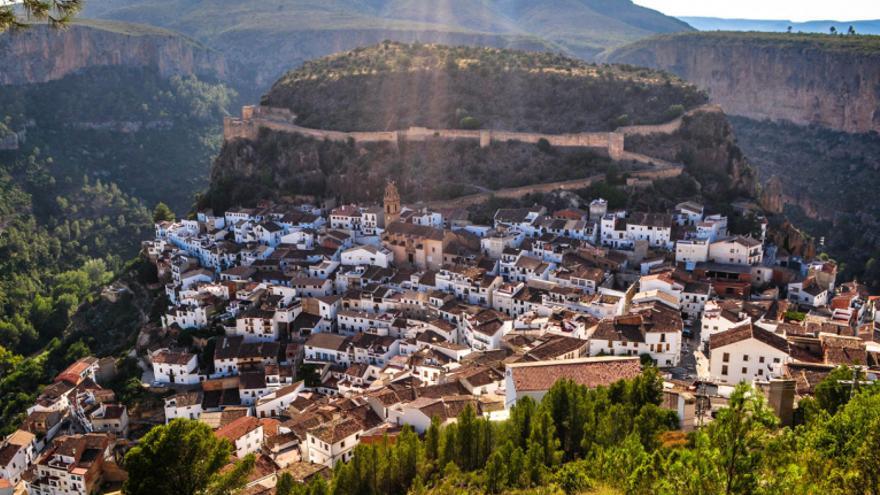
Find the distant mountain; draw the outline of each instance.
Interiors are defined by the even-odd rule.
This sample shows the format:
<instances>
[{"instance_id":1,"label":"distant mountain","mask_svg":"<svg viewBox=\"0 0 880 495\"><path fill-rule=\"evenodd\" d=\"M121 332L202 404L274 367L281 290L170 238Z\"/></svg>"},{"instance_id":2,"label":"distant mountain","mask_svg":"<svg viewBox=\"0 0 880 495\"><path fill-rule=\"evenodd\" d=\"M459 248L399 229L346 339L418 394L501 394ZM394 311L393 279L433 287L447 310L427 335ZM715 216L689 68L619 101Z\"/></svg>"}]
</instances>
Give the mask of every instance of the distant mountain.
<instances>
[{"instance_id":1,"label":"distant mountain","mask_svg":"<svg viewBox=\"0 0 880 495\"><path fill-rule=\"evenodd\" d=\"M820 33L829 33L830 27L834 26L838 32L846 33L852 25L858 34L880 34L880 20L841 21L827 20L820 20L805 22L793 22L789 20L763 20L741 19L728 19L708 17L680 17L680 19L700 31L749 31L786 32L790 26L793 32Z\"/></svg>"},{"instance_id":2,"label":"distant mountain","mask_svg":"<svg viewBox=\"0 0 880 495\"><path fill-rule=\"evenodd\" d=\"M209 0L107 0L87 3L85 16L142 23L180 31L225 54L236 86L248 96L256 97L286 70L305 61L332 53L387 40L485 46L559 52L589 60L604 50L656 34L693 30L685 22L622 0Z\"/></svg>"}]
</instances>

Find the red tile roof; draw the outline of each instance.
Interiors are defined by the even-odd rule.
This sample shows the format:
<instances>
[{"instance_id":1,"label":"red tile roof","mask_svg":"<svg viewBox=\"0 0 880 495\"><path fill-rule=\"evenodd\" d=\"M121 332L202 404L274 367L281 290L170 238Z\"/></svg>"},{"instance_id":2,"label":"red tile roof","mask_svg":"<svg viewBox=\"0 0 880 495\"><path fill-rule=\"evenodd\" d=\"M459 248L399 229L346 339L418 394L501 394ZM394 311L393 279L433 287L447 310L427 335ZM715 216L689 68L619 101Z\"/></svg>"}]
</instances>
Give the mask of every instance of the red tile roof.
<instances>
[{"instance_id":1,"label":"red tile roof","mask_svg":"<svg viewBox=\"0 0 880 495\"><path fill-rule=\"evenodd\" d=\"M591 387L606 386L622 379L633 379L641 373L641 365L638 357L595 357L567 360L559 360L525 363L508 364L508 374L510 372L516 392L549 390L557 380L569 379L580 385Z\"/></svg>"},{"instance_id":2,"label":"red tile roof","mask_svg":"<svg viewBox=\"0 0 880 495\"><path fill-rule=\"evenodd\" d=\"M789 353L789 345L787 340L781 336L750 323L748 323L737 327L711 335L709 344L710 350L712 350L738 342L752 338L786 353Z\"/></svg>"},{"instance_id":3,"label":"red tile roof","mask_svg":"<svg viewBox=\"0 0 880 495\"><path fill-rule=\"evenodd\" d=\"M260 420L252 416L245 416L236 419L228 424L218 429L215 433L218 437L227 439L234 443L238 439L261 426Z\"/></svg>"}]
</instances>

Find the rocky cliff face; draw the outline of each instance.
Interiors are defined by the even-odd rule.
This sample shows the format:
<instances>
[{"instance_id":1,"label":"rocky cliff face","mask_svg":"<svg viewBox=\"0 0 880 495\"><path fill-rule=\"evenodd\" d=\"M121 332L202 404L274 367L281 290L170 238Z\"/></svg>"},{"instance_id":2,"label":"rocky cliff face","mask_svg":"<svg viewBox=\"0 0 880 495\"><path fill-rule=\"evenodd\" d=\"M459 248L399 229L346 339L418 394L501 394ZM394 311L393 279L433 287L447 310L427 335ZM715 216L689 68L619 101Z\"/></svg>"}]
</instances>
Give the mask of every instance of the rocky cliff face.
<instances>
[{"instance_id":1,"label":"rocky cliff face","mask_svg":"<svg viewBox=\"0 0 880 495\"><path fill-rule=\"evenodd\" d=\"M716 200L723 197L734 198L738 196L752 197L756 189L756 175L754 170L745 158L737 144L735 136L725 114L717 110L713 111L698 111L685 115L678 130L670 134L655 134L628 136L626 143L627 150L685 165L687 171L699 181L703 189L703 193Z\"/></svg>"},{"instance_id":2,"label":"rocky cliff face","mask_svg":"<svg viewBox=\"0 0 880 495\"><path fill-rule=\"evenodd\" d=\"M799 124L816 124L848 132L880 131L880 90L876 82L880 79L880 51L875 40L860 36L854 37L776 33L712 33L704 32L663 36L639 42L611 52L605 57L608 61L668 70L707 91L712 101L721 105L727 113L758 119L786 120Z\"/></svg>"},{"instance_id":3,"label":"rocky cliff face","mask_svg":"<svg viewBox=\"0 0 880 495\"><path fill-rule=\"evenodd\" d=\"M165 77L177 74L187 75L192 74L225 77L226 66L222 55L180 35L164 30L129 24L84 21L62 30L51 29L44 25L40 25L0 35L0 85L11 85L41 83L59 79L88 67L103 66L151 67L156 69Z\"/></svg>"}]
</instances>

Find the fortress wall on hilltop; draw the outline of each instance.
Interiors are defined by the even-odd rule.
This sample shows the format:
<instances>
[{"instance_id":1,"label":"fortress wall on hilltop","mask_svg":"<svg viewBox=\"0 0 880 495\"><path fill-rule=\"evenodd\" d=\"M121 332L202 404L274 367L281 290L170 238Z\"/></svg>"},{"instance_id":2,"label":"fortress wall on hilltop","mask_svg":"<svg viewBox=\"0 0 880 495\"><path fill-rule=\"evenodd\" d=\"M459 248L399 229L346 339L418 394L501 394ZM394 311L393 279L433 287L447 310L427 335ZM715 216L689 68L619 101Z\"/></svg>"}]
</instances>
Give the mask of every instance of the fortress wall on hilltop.
<instances>
[{"instance_id":1,"label":"fortress wall on hilltop","mask_svg":"<svg viewBox=\"0 0 880 495\"><path fill-rule=\"evenodd\" d=\"M722 112L721 106L712 104L706 104L695 108L685 113L681 116L665 123L653 125L638 125L621 127L616 130L617 133L621 133L625 136L633 135L670 134L677 132L680 128L685 117L702 112Z\"/></svg>"},{"instance_id":2,"label":"fortress wall on hilltop","mask_svg":"<svg viewBox=\"0 0 880 495\"><path fill-rule=\"evenodd\" d=\"M486 147L492 142L503 142L512 141L535 144L543 139L553 146L562 147L577 147L603 149L613 160L632 159L645 163L658 160L646 160L636 154L625 152L625 137L629 135L669 134L679 131L684 117L698 112L721 111L717 105L702 105L669 122L656 125L643 125L622 127L612 132L592 132L561 134L550 134L489 130L434 129L415 127L400 131L348 132L307 128L294 124L295 116L288 109L248 106L243 107L241 118L224 118L224 139L255 139L261 126L278 131L295 133L316 139L343 142L353 140L357 143L374 143L385 142L395 144L400 141L421 142L433 139L444 140L471 140L479 142L481 147Z\"/></svg>"},{"instance_id":3,"label":"fortress wall on hilltop","mask_svg":"<svg viewBox=\"0 0 880 495\"><path fill-rule=\"evenodd\" d=\"M288 110L263 107L244 106L242 110L242 118L224 117L224 139L228 141L236 139L244 139L255 140L261 127L283 132L294 133L320 140L328 140L338 142L345 142L352 140L357 143L387 143L396 144L401 141L412 142L424 142L430 140L442 140L446 141L469 140L478 142L481 147L487 147L493 142L506 142L511 141L536 144L543 139L553 146L560 147L592 148L604 151L613 159L618 160L623 159L625 134L619 131L611 132L593 132L562 134L554 134L485 130L434 129L415 127L399 131L380 131L370 132L362 131L348 132L307 128L293 124L295 117Z\"/></svg>"}]
</instances>

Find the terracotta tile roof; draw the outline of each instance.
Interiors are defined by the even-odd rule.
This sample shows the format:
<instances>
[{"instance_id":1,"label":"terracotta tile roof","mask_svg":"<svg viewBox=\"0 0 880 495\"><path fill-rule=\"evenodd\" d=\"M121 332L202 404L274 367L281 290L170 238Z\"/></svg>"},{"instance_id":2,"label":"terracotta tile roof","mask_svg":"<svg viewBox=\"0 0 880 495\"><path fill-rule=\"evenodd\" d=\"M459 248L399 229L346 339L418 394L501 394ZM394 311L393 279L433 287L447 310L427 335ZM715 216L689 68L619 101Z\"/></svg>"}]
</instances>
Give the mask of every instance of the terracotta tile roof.
<instances>
[{"instance_id":1,"label":"terracotta tile roof","mask_svg":"<svg viewBox=\"0 0 880 495\"><path fill-rule=\"evenodd\" d=\"M819 338L822 344L824 355L824 360L826 364L837 365L867 365L867 354L865 344L860 338L825 334L820 334Z\"/></svg>"},{"instance_id":2,"label":"terracotta tile roof","mask_svg":"<svg viewBox=\"0 0 880 495\"><path fill-rule=\"evenodd\" d=\"M82 377L81 378L82 373L90 367L97 363L98 359L92 356L89 356L78 360L69 366L59 374L56 380L60 379L64 380L68 377L77 377L77 379L74 383L74 385L78 384Z\"/></svg>"},{"instance_id":3,"label":"terracotta tile roof","mask_svg":"<svg viewBox=\"0 0 880 495\"><path fill-rule=\"evenodd\" d=\"M364 430L364 426L360 421L354 418L339 418L327 423L325 423L309 431L309 433L322 441L331 445L359 432Z\"/></svg>"},{"instance_id":4,"label":"terracotta tile roof","mask_svg":"<svg viewBox=\"0 0 880 495\"><path fill-rule=\"evenodd\" d=\"M556 335L545 336L538 345L526 353L523 357L522 361L543 361L557 358L571 352L584 348L589 341L571 337Z\"/></svg>"},{"instance_id":5,"label":"terracotta tile roof","mask_svg":"<svg viewBox=\"0 0 880 495\"><path fill-rule=\"evenodd\" d=\"M712 350L745 340L752 338L786 353L789 353L789 345L787 340L783 337L750 323L747 323L737 327L711 335L710 338L710 350Z\"/></svg>"},{"instance_id":6,"label":"terracotta tile roof","mask_svg":"<svg viewBox=\"0 0 880 495\"><path fill-rule=\"evenodd\" d=\"M322 332L311 335L304 345L324 349L330 349L338 351L343 350L349 345L349 339L341 335Z\"/></svg>"},{"instance_id":7,"label":"terracotta tile roof","mask_svg":"<svg viewBox=\"0 0 880 495\"><path fill-rule=\"evenodd\" d=\"M0 448L0 467L5 467L9 465L15 456L22 447L18 445L8 444Z\"/></svg>"},{"instance_id":8,"label":"terracotta tile roof","mask_svg":"<svg viewBox=\"0 0 880 495\"><path fill-rule=\"evenodd\" d=\"M401 222L393 222L386 227L386 233L393 235L401 235L440 241L444 239L444 231L433 227Z\"/></svg>"},{"instance_id":9,"label":"terracotta tile roof","mask_svg":"<svg viewBox=\"0 0 880 495\"><path fill-rule=\"evenodd\" d=\"M260 421L256 418L252 416L243 416L218 429L215 433L218 437L227 439L234 443L238 439L247 434L260 427L261 425Z\"/></svg>"},{"instance_id":10,"label":"terracotta tile roof","mask_svg":"<svg viewBox=\"0 0 880 495\"><path fill-rule=\"evenodd\" d=\"M826 378L830 372L834 369L834 366L819 364L797 363L787 363L783 372L784 376L795 380L796 384L796 393L801 396L813 394L816 385Z\"/></svg>"},{"instance_id":11,"label":"terracotta tile roof","mask_svg":"<svg viewBox=\"0 0 880 495\"><path fill-rule=\"evenodd\" d=\"M180 352L163 349L154 354L151 359L153 363L180 365L185 365L196 355L186 352Z\"/></svg>"},{"instance_id":12,"label":"terracotta tile roof","mask_svg":"<svg viewBox=\"0 0 880 495\"><path fill-rule=\"evenodd\" d=\"M594 357L568 360L560 360L526 363L519 363L509 364L507 372L511 374L514 385L517 392L549 390L556 381L564 379L569 379L580 385L590 387L607 386L621 379L633 379L641 373L641 365L638 357Z\"/></svg>"}]
</instances>

